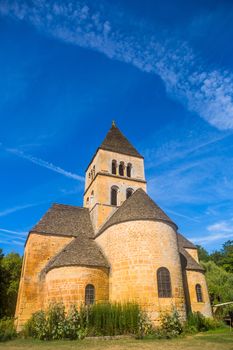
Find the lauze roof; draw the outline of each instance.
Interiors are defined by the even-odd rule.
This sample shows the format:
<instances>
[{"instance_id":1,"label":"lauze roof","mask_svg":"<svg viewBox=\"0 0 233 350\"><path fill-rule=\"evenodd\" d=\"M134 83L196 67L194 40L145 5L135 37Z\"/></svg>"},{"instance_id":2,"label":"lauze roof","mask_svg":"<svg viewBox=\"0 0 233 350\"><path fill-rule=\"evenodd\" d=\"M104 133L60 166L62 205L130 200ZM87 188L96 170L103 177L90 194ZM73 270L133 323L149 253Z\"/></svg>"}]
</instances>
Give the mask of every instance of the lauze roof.
<instances>
[{"instance_id":1,"label":"lauze roof","mask_svg":"<svg viewBox=\"0 0 233 350\"><path fill-rule=\"evenodd\" d=\"M181 263L184 269L185 268L187 270L192 270L204 272L204 268L187 252L185 248L192 249L197 249L195 245L184 237L184 236L179 233L177 233L178 245L179 251L181 258Z\"/></svg>"},{"instance_id":2,"label":"lauze roof","mask_svg":"<svg viewBox=\"0 0 233 350\"><path fill-rule=\"evenodd\" d=\"M105 230L109 227L113 225L128 221L141 220L145 220L162 221L172 225L176 230L177 226L164 212L146 193L143 189L139 188L122 204L118 210L114 212L107 222L103 225L98 234L102 233Z\"/></svg>"},{"instance_id":3,"label":"lauze roof","mask_svg":"<svg viewBox=\"0 0 233 350\"><path fill-rule=\"evenodd\" d=\"M113 124L106 136L104 140L99 148L101 149L124 154L136 157L143 158L135 148L114 124Z\"/></svg>"},{"instance_id":4,"label":"lauze roof","mask_svg":"<svg viewBox=\"0 0 233 350\"><path fill-rule=\"evenodd\" d=\"M50 270L55 268L67 266L81 266L96 267L100 267L109 268L109 265L101 250L97 244L93 239L88 237L84 234L81 234L67 245L67 246L53 258L49 262L46 266L44 270L46 273Z\"/></svg>"},{"instance_id":5,"label":"lauze roof","mask_svg":"<svg viewBox=\"0 0 233 350\"><path fill-rule=\"evenodd\" d=\"M89 212L87 208L58 204L54 204L45 214L37 224L32 228L31 232L43 233L59 235L73 236L77 236L83 233L92 238L94 234Z\"/></svg>"}]
</instances>

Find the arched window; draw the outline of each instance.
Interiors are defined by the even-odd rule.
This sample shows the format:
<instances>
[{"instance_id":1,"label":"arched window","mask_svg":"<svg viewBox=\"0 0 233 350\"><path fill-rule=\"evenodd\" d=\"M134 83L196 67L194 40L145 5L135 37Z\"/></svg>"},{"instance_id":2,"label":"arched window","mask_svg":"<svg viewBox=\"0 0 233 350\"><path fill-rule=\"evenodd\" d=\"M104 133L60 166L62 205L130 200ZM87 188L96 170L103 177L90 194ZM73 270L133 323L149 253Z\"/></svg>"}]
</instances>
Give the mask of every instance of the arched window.
<instances>
[{"instance_id":1,"label":"arched window","mask_svg":"<svg viewBox=\"0 0 233 350\"><path fill-rule=\"evenodd\" d=\"M127 169L127 177L131 177L131 171L132 165L129 163L128 162Z\"/></svg>"},{"instance_id":2,"label":"arched window","mask_svg":"<svg viewBox=\"0 0 233 350\"><path fill-rule=\"evenodd\" d=\"M117 165L116 160L113 160L112 163L112 174L115 174L116 176Z\"/></svg>"},{"instance_id":3,"label":"arched window","mask_svg":"<svg viewBox=\"0 0 233 350\"><path fill-rule=\"evenodd\" d=\"M119 174L120 176L124 176L124 163L122 162L120 162L119 167Z\"/></svg>"},{"instance_id":4,"label":"arched window","mask_svg":"<svg viewBox=\"0 0 233 350\"><path fill-rule=\"evenodd\" d=\"M93 167L93 177L95 177L95 164Z\"/></svg>"},{"instance_id":5,"label":"arched window","mask_svg":"<svg viewBox=\"0 0 233 350\"><path fill-rule=\"evenodd\" d=\"M162 267L158 269L157 274L158 294L158 296L161 298L167 298L171 297L171 284L170 273L168 269L164 267Z\"/></svg>"},{"instance_id":6,"label":"arched window","mask_svg":"<svg viewBox=\"0 0 233 350\"><path fill-rule=\"evenodd\" d=\"M133 193L133 189L129 188L126 190L126 199L128 199Z\"/></svg>"},{"instance_id":7,"label":"arched window","mask_svg":"<svg viewBox=\"0 0 233 350\"><path fill-rule=\"evenodd\" d=\"M92 284L88 284L87 286L86 284L85 293L85 303L86 305L90 305L94 303L95 301L95 288Z\"/></svg>"},{"instance_id":8,"label":"arched window","mask_svg":"<svg viewBox=\"0 0 233 350\"><path fill-rule=\"evenodd\" d=\"M86 202L87 206L89 203L89 197L87 197Z\"/></svg>"},{"instance_id":9,"label":"arched window","mask_svg":"<svg viewBox=\"0 0 233 350\"><path fill-rule=\"evenodd\" d=\"M197 302L203 302L202 289L200 284L196 284L196 285L195 289L196 287L196 292Z\"/></svg>"},{"instance_id":10,"label":"arched window","mask_svg":"<svg viewBox=\"0 0 233 350\"><path fill-rule=\"evenodd\" d=\"M117 198L118 188L114 186L114 187L111 188L111 205L117 205Z\"/></svg>"}]
</instances>

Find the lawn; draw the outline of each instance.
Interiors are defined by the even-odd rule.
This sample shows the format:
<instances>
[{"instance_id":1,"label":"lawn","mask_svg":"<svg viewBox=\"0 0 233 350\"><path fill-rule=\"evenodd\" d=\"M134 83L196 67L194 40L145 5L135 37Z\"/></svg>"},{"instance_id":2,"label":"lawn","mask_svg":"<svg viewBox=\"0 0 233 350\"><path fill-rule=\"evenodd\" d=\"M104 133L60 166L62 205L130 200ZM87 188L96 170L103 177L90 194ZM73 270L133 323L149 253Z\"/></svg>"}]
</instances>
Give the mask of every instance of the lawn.
<instances>
[{"instance_id":1,"label":"lawn","mask_svg":"<svg viewBox=\"0 0 233 350\"><path fill-rule=\"evenodd\" d=\"M113 340L89 339L78 341L52 341L50 342L33 340L29 339L25 340L19 339L3 343L0 343L0 349L9 350L23 349L27 350L31 349L36 350L76 350L74 349L81 350L126 350L130 349L151 350L233 350L233 331L230 332L229 329L223 329L216 331L211 331L204 333L200 333L196 335L170 340L159 340L149 339L137 340L128 338L126 339Z\"/></svg>"}]
</instances>

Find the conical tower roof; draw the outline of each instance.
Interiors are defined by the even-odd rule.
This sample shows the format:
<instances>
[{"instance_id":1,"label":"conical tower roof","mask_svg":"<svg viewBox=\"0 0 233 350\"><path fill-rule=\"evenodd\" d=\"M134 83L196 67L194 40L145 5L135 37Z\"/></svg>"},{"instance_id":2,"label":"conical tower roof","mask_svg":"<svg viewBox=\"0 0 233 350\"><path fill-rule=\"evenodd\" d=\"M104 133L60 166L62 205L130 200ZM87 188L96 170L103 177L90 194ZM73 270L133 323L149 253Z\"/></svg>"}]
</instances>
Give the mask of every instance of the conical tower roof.
<instances>
[{"instance_id":1,"label":"conical tower roof","mask_svg":"<svg viewBox=\"0 0 233 350\"><path fill-rule=\"evenodd\" d=\"M146 193L143 189L139 188L124 202L121 206L100 229L99 234L101 233L109 227L113 225L118 224L123 222L139 220L145 220L162 221L167 223L171 225L177 230L177 226L165 213Z\"/></svg>"},{"instance_id":2,"label":"conical tower roof","mask_svg":"<svg viewBox=\"0 0 233 350\"><path fill-rule=\"evenodd\" d=\"M101 149L119 153L141 158L143 158L135 148L123 134L115 124L113 121L112 126L112 127L111 127L102 143L99 148Z\"/></svg>"}]
</instances>

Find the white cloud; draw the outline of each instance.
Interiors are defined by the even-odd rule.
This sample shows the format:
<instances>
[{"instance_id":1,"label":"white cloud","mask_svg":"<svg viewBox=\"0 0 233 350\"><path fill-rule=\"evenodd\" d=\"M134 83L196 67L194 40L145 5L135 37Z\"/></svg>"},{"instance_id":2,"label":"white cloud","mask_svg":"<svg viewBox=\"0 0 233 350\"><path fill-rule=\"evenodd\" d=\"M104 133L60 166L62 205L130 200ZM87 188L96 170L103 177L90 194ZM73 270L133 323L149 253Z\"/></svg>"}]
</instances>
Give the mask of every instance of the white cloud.
<instances>
[{"instance_id":1,"label":"white cloud","mask_svg":"<svg viewBox=\"0 0 233 350\"><path fill-rule=\"evenodd\" d=\"M11 208L10 208L0 211L0 217L6 216L15 212L20 211L18 210L23 210L31 207L39 205L40 204L37 203L33 204L28 204L19 206L15 206Z\"/></svg>"},{"instance_id":2,"label":"white cloud","mask_svg":"<svg viewBox=\"0 0 233 350\"><path fill-rule=\"evenodd\" d=\"M220 221L208 226L207 231L211 232L211 234L206 236L198 237L191 238L192 241L198 244L207 244L212 242L224 240L231 239L233 238L233 219L231 219L227 221L226 220Z\"/></svg>"},{"instance_id":3,"label":"white cloud","mask_svg":"<svg viewBox=\"0 0 233 350\"><path fill-rule=\"evenodd\" d=\"M84 181L84 177L81 176L70 172L63 169L53 164L43 160L39 158L37 158L31 155L26 154L23 152L17 149L13 149L7 148L6 151L15 155L19 157L27 160L42 167L46 168L62 175L66 177L71 178L78 181Z\"/></svg>"},{"instance_id":4,"label":"white cloud","mask_svg":"<svg viewBox=\"0 0 233 350\"><path fill-rule=\"evenodd\" d=\"M34 0L30 6L24 1L6 1L0 3L0 14L29 22L38 30L66 42L101 52L110 58L122 61L133 65L143 71L158 74L163 81L170 96L180 101L190 111L196 113L212 125L222 130L233 129L233 74L226 70L215 69L211 70L198 58L188 44L173 39L160 43L154 38L145 34L141 29L133 28L134 35L129 35L116 24L101 13L92 11L89 6L80 4L72 0L67 3L62 3L55 1Z\"/></svg>"},{"instance_id":5,"label":"white cloud","mask_svg":"<svg viewBox=\"0 0 233 350\"><path fill-rule=\"evenodd\" d=\"M207 236L203 237L196 237L190 238L190 240L197 244L207 244L212 242L224 240L233 238L233 231L231 234L221 233Z\"/></svg>"},{"instance_id":6,"label":"white cloud","mask_svg":"<svg viewBox=\"0 0 233 350\"><path fill-rule=\"evenodd\" d=\"M25 242L27 234L27 232L23 231L22 232L18 231L1 228L0 229L0 243L11 245L18 245L23 246Z\"/></svg>"},{"instance_id":7,"label":"white cloud","mask_svg":"<svg viewBox=\"0 0 233 350\"><path fill-rule=\"evenodd\" d=\"M27 232L22 231L24 232L22 232L11 230L0 228L0 232L7 235L13 235L11 234L15 235L15 234L20 236L25 235L23 236L27 235Z\"/></svg>"},{"instance_id":8,"label":"white cloud","mask_svg":"<svg viewBox=\"0 0 233 350\"><path fill-rule=\"evenodd\" d=\"M207 227L208 231L213 232L220 231L225 233L229 232L233 234L233 224L232 220L228 221L221 221Z\"/></svg>"}]
</instances>

